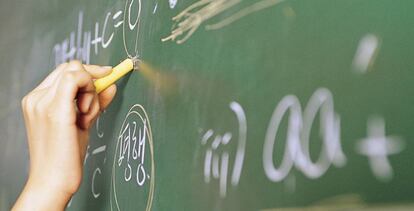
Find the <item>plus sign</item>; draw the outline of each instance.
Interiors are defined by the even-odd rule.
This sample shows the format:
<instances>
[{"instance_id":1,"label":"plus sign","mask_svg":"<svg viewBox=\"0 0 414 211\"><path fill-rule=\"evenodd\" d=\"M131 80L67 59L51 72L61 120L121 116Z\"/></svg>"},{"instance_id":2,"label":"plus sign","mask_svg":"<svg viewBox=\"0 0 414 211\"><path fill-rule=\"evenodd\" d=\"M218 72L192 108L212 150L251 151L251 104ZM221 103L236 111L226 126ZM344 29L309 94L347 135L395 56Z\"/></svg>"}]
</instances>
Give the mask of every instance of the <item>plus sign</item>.
<instances>
[{"instance_id":1,"label":"plus sign","mask_svg":"<svg viewBox=\"0 0 414 211\"><path fill-rule=\"evenodd\" d=\"M91 41L91 44L94 45L95 54L98 54L98 45L101 41L102 43L102 37L99 36L99 23L95 23L95 36L94 40Z\"/></svg>"},{"instance_id":2,"label":"plus sign","mask_svg":"<svg viewBox=\"0 0 414 211\"><path fill-rule=\"evenodd\" d=\"M391 165L388 159L388 155L396 154L402 151L404 147L403 141L399 138L395 136L386 136L385 131L385 122L383 118L379 117L370 118L367 125L367 137L359 141L356 148L357 152L360 154L368 157L370 167L373 173L376 178L382 181L388 181L392 179L393 173Z\"/></svg>"}]
</instances>

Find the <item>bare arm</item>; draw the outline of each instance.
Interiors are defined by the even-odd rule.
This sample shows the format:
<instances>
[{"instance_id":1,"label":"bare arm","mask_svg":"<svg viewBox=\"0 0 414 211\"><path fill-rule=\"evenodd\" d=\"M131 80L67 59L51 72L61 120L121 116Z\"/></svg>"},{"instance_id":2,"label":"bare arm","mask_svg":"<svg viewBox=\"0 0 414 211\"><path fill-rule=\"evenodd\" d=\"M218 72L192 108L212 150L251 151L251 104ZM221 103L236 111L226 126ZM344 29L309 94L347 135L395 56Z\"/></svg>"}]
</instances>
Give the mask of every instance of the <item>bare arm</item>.
<instances>
[{"instance_id":1,"label":"bare arm","mask_svg":"<svg viewBox=\"0 0 414 211\"><path fill-rule=\"evenodd\" d=\"M42 83L22 99L22 105L27 133L30 158L30 168L28 180L21 194L15 204L12 210L63 210L73 194L78 190L82 179L83 161L88 143L90 127L99 115L101 111L107 107L112 100L116 92L116 87L113 85L98 95L93 84L93 79L102 77L110 73L111 68L92 65L84 65L77 61L59 65Z\"/></svg>"}]
</instances>

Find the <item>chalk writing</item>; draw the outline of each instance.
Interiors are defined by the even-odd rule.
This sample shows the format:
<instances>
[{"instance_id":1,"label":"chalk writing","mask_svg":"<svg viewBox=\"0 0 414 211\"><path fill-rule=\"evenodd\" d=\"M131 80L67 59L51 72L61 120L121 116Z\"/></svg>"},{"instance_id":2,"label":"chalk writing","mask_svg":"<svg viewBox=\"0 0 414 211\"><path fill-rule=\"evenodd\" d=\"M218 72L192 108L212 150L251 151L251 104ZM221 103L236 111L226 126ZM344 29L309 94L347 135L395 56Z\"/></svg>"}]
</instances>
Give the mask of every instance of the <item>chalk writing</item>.
<instances>
[{"instance_id":1,"label":"chalk writing","mask_svg":"<svg viewBox=\"0 0 414 211\"><path fill-rule=\"evenodd\" d=\"M333 99L331 93L326 89L322 88L317 90L311 98L303 114L299 101L295 96L289 95L283 98L274 111L267 130L263 150L263 163L266 176L272 181L276 182L284 179L288 174L294 165L305 174L309 178L315 179L321 176L327 171L331 164L339 167L344 165L346 160L340 144L340 121L338 116L334 111ZM285 152L279 168L275 167L273 160L274 146L279 127L283 117L289 110L289 114ZM320 118L321 122L320 131L323 141L322 151L318 159L315 163L310 159L309 144L309 138L315 116L320 109Z\"/></svg>"},{"instance_id":2,"label":"chalk writing","mask_svg":"<svg viewBox=\"0 0 414 211\"><path fill-rule=\"evenodd\" d=\"M90 62L91 52L98 56L100 49L105 49L109 47L117 34L119 34L118 30L122 28L122 34L125 51L129 58L138 57L138 37L140 21L141 7L141 0L128 0L125 5L125 9L112 12L111 11L106 13L101 23L98 20L89 31L84 25L84 15L83 11L78 12L77 30L70 32L68 37L61 42L54 45L53 50L54 60L56 66L62 63L75 59L80 60L84 63L89 64ZM137 14L136 16L132 15L135 9Z\"/></svg>"},{"instance_id":3,"label":"chalk writing","mask_svg":"<svg viewBox=\"0 0 414 211\"><path fill-rule=\"evenodd\" d=\"M352 65L354 69L356 72L361 74L366 73L369 69L370 66L372 66L375 60L376 55L380 45L380 41L378 37L376 35L372 34L366 34L360 41L356 52L353 61Z\"/></svg>"},{"instance_id":4,"label":"chalk writing","mask_svg":"<svg viewBox=\"0 0 414 211\"><path fill-rule=\"evenodd\" d=\"M177 45L183 43L191 37L195 31L199 28L201 24L210 19L217 16L234 7L239 4L243 0L199 0L199 1L189 6L173 18L172 19L175 23L170 35L162 39L162 41L167 41L169 40L176 41ZM248 15L270 7L279 4L285 0L262 0L255 3L216 23L206 26L206 30L214 30L219 29L232 23Z\"/></svg>"},{"instance_id":5,"label":"chalk writing","mask_svg":"<svg viewBox=\"0 0 414 211\"><path fill-rule=\"evenodd\" d=\"M230 170L229 158L230 154L227 150L222 151L218 150L219 147L228 145L233 138L232 132L226 132L223 134L215 134L213 130L209 129L204 134L201 139L201 144L204 145L210 144L206 150L204 161L204 181L208 184L211 180L211 178L218 179L219 181L220 197L226 197L227 190L228 174ZM235 102L230 102L230 108L236 116L238 123L239 130L238 132L237 147L233 169L231 176L231 185L236 186L238 185L243 166L246 143L247 127L245 113L239 103Z\"/></svg>"},{"instance_id":6,"label":"chalk writing","mask_svg":"<svg viewBox=\"0 0 414 211\"><path fill-rule=\"evenodd\" d=\"M90 64L91 48L96 56L99 52L100 47L107 48L110 44L114 36L115 31L109 31L109 25L111 24L114 28L118 28L124 22L121 20L117 20L121 11L119 11L112 16L112 12L108 12L105 17L101 31L99 22L94 23L94 30L89 30L83 31L83 12L79 11L78 20L77 32L72 31L69 36L69 38L65 39L60 43L56 44L53 49L55 61L55 65L71 60L76 59L80 60L87 64Z\"/></svg>"},{"instance_id":7,"label":"chalk writing","mask_svg":"<svg viewBox=\"0 0 414 211\"><path fill-rule=\"evenodd\" d=\"M124 24L123 29L122 27L123 41L125 51L130 58L134 58L138 57L138 38L140 30L140 23L141 19L140 18L142 5L141 0L133 1L135 0L128 0L126 3L124 13L124 20L129 24ZM134 9L137 14L133 16L133 14Z\"/></svg>"},{"instance_id":8,"label":"chalk writing","mask_svg":"<svg viewBox=\"0 0 414 211\"><path fill-rule=\"evenodd\" d=\"M341 118L335 111L333 96L327 88L319 88L313 94L303 110L297 97L293 95L284 96L274 110L269 122L265 136L262 157L264 172L267 178L274 183L284 181L288 192L294 192L296 188L296 176L289 174L294 167L310 179L317 179L323 176L331 166L341 168L346 164L347 160L341 145ZM228 190L228 181L231 176L231 186L238 186L242 172L246 148L247 134L247 124L246 115L241 105L236 102L230 102L230 109L235 114L238 124L238 131L237 135L228 130L220 133L213 129L204 130L199 141L204 148L203 159L203 173L204 183L209 184L215 179L219 181L219 197L226 198ZM392 168L387 156L403 151L404 145L400 137L385 135L385 120L381 118L370 118L368 122L368 137L361 140L356 146L356 150L360 154L368 157L371 170L376 178L383 181L389 181L392 177ZM315 162L311 158L310 146L315 138L311 139L312 130L317 128L315 124L315 119L319 120L319 129L318 133L322 141L321 149ZM285 132L280 130L285 116L287 121L285 140L281 140L277 134ZM233 164L230 144L237 140L237 148ZM275 164L276 151L284 153L279 165ZM285 148L281 150L274 147L276 142L286 141Z\"/></svg>"},{"instance_id":9,"label":"chalk writing","mask_svg":"<svg viewBox=\"0 0 414 211\"><path fill-rule=\"evenodd\" d=\"M177 4L177 0L169 0L169 5L171 9L175 8L176 4Z\"/></svg>"},{"instance_id":10,"label":"chalk writing","mask_svg":"<svg viewBox=\"0 0 414 211\"><path fill-rule=\"evenodd\" d=\"M404 147L404 144L401 138L394 136L386 136L385 131L385 120L380 117L372 117L368 120L367 133L367 137L363 139L356 145L356 149L359 154L363 155L368 157L370 167L375 177L381 181L388 181L392 179L393 173L392 168L390 162L388 158L389 155L396 154L402 151Z\"/></svg>"},{"instance_id":11,"label":"chalk writing","mask_svg":"<svg viewBox=\"0 0 414 211\"><path fill-rule=\"evenodd\" d=\"M119 185L128 184L133 184L133 186L127 185L133 191L138 192L143 191L139 188L149 188L146 205L146 210L150 210L152 205L153 194L155 183L154 178L155 174L153 150L153 142L151 128L147 114L141 105L136 104L128 112L123 122L117 139L117 143L115 151L116 155L113 162L111 185L111 209L124 210L120 207L125 205L119 202L118 193L120 190L116 189Z\"/></svg>"},{"instance_id":12,"label":"chalk writing","mask_svg":"<svg viewBox=\"0 0 414 211\"><path fill-rule=\"evenodd\" d=\"M126 164L124 172L124 177L125 181L130 181L132 176L133 172L131 165L131 159L135 160L139 160L136 172L136 183L141 187L145 181L146 176L146 172L144 167L145 153L146 133L147 129L146 120L143 120L143 128L138 128L139 131L137 133L137 122L133 121L132 124L127 123L119 137L118 143L120 144L119 148L118 161L118 166L122 165L125 159Z\"/></svg>"}]
</instances>

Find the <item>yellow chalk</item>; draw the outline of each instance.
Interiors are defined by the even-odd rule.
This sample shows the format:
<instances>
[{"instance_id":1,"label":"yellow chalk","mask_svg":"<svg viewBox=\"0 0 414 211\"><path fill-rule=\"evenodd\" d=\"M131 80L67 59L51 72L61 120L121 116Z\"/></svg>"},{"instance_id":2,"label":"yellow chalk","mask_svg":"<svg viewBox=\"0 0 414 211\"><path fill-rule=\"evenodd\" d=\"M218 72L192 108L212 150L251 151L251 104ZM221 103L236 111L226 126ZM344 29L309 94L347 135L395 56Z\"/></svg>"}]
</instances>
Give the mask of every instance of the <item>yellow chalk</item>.
<instances>
[{"instance_id":1,"label":"yellow chalk","mask_svg":"<svg viewBox=\"0 0 414 211\"><path fill-rule=\"evenodd\" d=\"M113 68L111 73L103 78L97 79L94 83L95 89L96 87L96 92L99 93L107 88L113 84L122 77L129 72L134 69L134 61L131 59L125 59L125 60Z\"/></svg>"}]
</instances>

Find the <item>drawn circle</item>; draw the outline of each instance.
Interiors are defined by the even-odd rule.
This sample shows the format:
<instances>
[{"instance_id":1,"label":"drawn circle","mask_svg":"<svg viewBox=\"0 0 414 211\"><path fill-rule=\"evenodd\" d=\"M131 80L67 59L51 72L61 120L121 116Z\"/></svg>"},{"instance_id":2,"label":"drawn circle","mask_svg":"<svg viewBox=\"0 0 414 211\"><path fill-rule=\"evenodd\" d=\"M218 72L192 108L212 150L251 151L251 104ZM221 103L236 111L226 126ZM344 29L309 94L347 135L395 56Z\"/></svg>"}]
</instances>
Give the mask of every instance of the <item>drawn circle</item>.
<instances>
[{"instance_id":1,"label":"drawn circle","mask_svg":"<svg viewBox=\"0 0 414 211\"><path fill-rule=\"evenodd\" d=\"M137 1L136 5L137 13L136 19L132 18L131 17L131 8L132 10L134 4L134 0L129 0L127 0L125 5L124 12L124 22L122 31L123 37L123 39L124 49L127 54L129 58L137 58L139 57L138 50L138 39L140 26L140 22L141 18L140 19L142 5L140 0L135 0L136 2ZM132 39L132 43L128 43L127 39L129 41L131 37ZM133 49L130 49L132 45Z\"/></svg>"},{"instance_id":2,"label":"drawn circle","mask_svg":"<svg viewBox=\"0 0 414 211\"><path fill-rule=\"evenodd\" d=\"M118 137L123 133L124 128L128 122L127 119L134 118L140 120L142 123L147 125L146 130L147 134L147 138L149 146L151 168L149 177L150 181L148 193L145 210L147 211L151 210L154 192L155 184L155 168L153 148L153 140L152 131L149 119L147 114L144 108L140 104L136 104L131 107L124 120L121 127L120 132ZM119 191L117 188L117 183L116 179L117 175L117 171L115 170L117 161L117 153L119 149L121 139L117 138L117 141L114 153L114 158L112 167L111 180L111 184L110 199L111 211L115 207L117 211L121 211L118 195ZM131 174L132 178L138 177L138 171L137 171L136 175ZM141 170L142 166L143 165L139 164L137 169ZM123 177L125 172L122 170L122 175L118 175Z\"/></svg>"}]
</instances>

